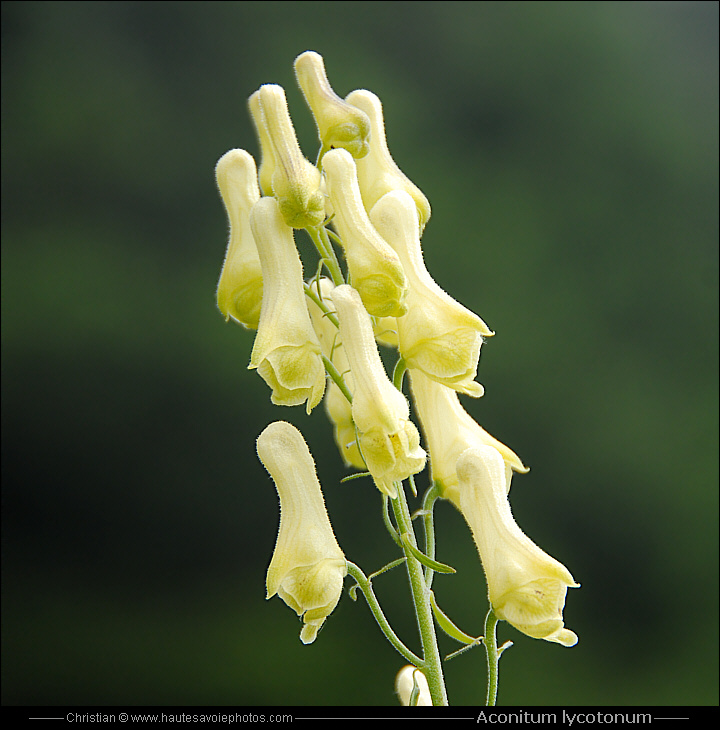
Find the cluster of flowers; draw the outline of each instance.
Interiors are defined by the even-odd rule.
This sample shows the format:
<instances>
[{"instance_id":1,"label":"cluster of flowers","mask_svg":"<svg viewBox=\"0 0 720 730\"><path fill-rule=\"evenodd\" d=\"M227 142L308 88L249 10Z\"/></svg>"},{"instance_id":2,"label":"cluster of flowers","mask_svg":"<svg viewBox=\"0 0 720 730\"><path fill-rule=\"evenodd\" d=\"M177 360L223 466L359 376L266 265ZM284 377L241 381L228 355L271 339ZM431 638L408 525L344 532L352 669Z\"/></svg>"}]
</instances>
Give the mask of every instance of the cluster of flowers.
<instances>
[{"instance_id":1,"label":"cluster of flowers","mask_svg":"<svg viewBox=\"0 0 720 730\"><path fill-rule=\"evenodd\" d=\"M260 171L249 153L235 149L225 154L216 165L217 181L230 223L229 243L217 291L218 307L225 317L257 331L250 363L272 389L272 403L289 406L305 403L308 414L323 398L344 463L370 473L379 491L396 499L397 483L423 470L427 459L405 395L388 378L377 350L377 342L396 347L410 375L411 392L430 456L431 476L443 495L460 510L472 531L485 572L494 614L528 635L572 647L578 637L564 626L562 612L568 587L578 587L568 570L534 544L514 522L507 499L512 473L528 471L516 454L483 430L460 405L458 392L478 398L485 390L475 381L481 344L493 333L481 319L453 299L434 282L424 264L420 238L431 212L426 196L398 169L387 148L381 101L368 90L355 90L343 100L330 88L321 56L308 50L295 60L296 77L318 127L321 149L315 166L302 155L281 86L265 84L248 99L261 147ZM275 482L281 504L279 536L267 576L267 598L277 594L305 620L300 639L309 644L338 602L348 568L329 521L312 456L300 432L287 422L271 423L257 439L257 454ZM307 230L332 278L315 276L305 283L293 229ZM341 272L332 240L343 249L348 282Z\"/></svg>"}]
</instances>

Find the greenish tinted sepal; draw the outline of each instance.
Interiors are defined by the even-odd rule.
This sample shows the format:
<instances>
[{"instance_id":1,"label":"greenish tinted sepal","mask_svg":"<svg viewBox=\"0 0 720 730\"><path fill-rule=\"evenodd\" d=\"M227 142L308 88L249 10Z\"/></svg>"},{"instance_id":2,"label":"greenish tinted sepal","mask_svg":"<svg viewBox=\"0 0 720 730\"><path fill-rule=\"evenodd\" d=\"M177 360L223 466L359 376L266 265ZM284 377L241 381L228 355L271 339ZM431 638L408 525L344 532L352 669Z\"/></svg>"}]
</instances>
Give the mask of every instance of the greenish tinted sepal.
<instances>
[{"instance_id":1,"label":"greenish tinted sepal","mask_svg":"<svg viewBox=\"0 0 720 730\"><path fill-rule=\"evenodd\" d=\"M394 367L392 379L393 383L398 390L402 392L402 387L405 371L406 373L407 367L405 361L401 355L397 361Z\"/></svg>"},{"instance_id":2,"label":"greenish tinted sepal","mask_svg":"<svg viewBox=\"0 0 720 730\"><path fill-rule=\"evenodd\" d=\"M409 702L409 706L417 706L420 693L420 688L418 684L415 676L413 674L413 686L410 697Z\"/></svg>"}]
</instances>

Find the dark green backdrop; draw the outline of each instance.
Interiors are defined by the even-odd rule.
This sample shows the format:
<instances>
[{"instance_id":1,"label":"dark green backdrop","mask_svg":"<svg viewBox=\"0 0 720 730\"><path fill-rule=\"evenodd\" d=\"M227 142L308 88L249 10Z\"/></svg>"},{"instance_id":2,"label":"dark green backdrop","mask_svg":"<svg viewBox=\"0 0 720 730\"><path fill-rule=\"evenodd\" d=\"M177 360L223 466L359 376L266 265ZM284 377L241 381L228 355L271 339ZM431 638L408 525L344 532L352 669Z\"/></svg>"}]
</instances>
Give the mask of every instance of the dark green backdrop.
<instances>
[{"instance_id":1,"label":"dark green backdrop","mask_svg":"<svg viewBox=\"0 0 720 730\"><path fill-rule=\"evenodd\" d=\"M343 472L323 413L270 406L268 388L247 366L253 335L224 322L214 307L214 289L225 249L226 225L213 178L214 162L231 147L258 152L244 101L263 82L283 84L307 156L316 155L315 129L292 79L292 60L307 48L323 53L332 83L340 95L367 86L383 99L390 146L399 165L430 199L434 212L423 239L427 263L436 280L498 332L484 348L479 377L488 394L465 405L488 430L515 449L533 471L515 480L511 497L516 520L544 549L568 565L583 589L570 592L564 617L581 641L573 650L530 639L502 624L499 637L517 642L502 660L500 704L717 704L717 2L9 2L2 5L2 220L3 472L2 699L5 704L394 704L392 678L403 662L377 631L365 604L344 598L313 646L300 645L298 618L278 599L264 601L264 578L278 523L276 491L254 454L254 439L269 421L284 418L301 427L315 455L338 540L349 557L370 572L397 555L379 522L379 492L367 481L338 484ZM442 605L466 631L480 633L486 602L482 573L469 533L452 506L438 508L438 557L459 569L434 584ZM478 649L448 663L450 702L477 705L484 695L484 659ZM400 572L378 579L377 591L398 631L417 647ZM458 646L442 638L445 654Z\"/></svg>"}]
</instances>

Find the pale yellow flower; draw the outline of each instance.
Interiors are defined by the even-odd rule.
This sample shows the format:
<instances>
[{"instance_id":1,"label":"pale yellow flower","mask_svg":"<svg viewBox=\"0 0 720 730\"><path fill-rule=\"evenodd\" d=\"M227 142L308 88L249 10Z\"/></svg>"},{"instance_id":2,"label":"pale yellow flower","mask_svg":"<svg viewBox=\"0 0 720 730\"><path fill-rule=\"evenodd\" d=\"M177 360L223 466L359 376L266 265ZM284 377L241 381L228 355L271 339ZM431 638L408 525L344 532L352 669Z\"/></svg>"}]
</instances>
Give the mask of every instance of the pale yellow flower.
<instances>
[{"instance_id":1,"label":"pale yellow flower","mask_svg":"<svg viewBox=\"0 0 720 730\"><path fill-rule=\"evenodd\" d=\"M267 599L276 594L303 619L304 624L300 636L302 642L308 644L314 641L320 628L339 601L347 568L345 557L336 540L327 513L313 458L300 432L291 424L284 422L273 422L257 438L257 454L275 483L280 501L280 526L274 553L267 574Z\"/></svg>"},{"instance_id":2,"label":"pale yellow flower","mask_svg":"<svg viewBox=\"0 0 720 730\"><path fill-rule=\"evenodd\" d=\"M279 85L265 84L256 92L263 125L265 129L274 160L274 167L271 180L272 192L278 200L281 212L286 223L293 228L318 227L325 219L325 198L321 190L321 175L318 169L304 157L298 143L288 109L284 90ZM254 103L251 96L251 112Z\"/></svg>"},{"instance_id":3,"label":"pale yellow flower","mask_svg":"<svg viewBox=\"0 0 720 730\"><path fill-rule=\"evenodd\" d=\"M427 453L420 447L418 430L409 418L409 405L404 395L392 385L386 374L374 340L371 320L357 292L348 285L336 287L331 295L337 312L340 328L340 337L349 362L354 382L353 400L351 412L358 431L360 450L377 487L383 492L394 498L397 492L393 482L402 480L424 469Z\"/></svg>"},{"instance_id":4,"label":"pale yellow flower","mask_svg":"<svg viewBox=\"0 0 720 730\"><path fill-rule=\"evenodd\" d=\"M494 335L481 318L457 302L438 286L427 270L422 255L415 204L405 191L396 191L387 194L378 201L370 213L371 221L384 240L391 245L399 257L408 281L407 314L397 319L399 350L408 368L421 370L432 379L468 395L479 398L485 390L475 381L480 351L484 336Z\"/></svg>"},{"instance_id":5,"label":"pale yellow flower","mask_svg":"<svg viewBox=\"0 0 720 730\"><path fill-rule=\"evenodd\" d=\"M325 390L325 373L320 344L311 323L304 292L302 264L294 244L292 229L283 222L276 198L265 197L260 199L251 212L251 225L261 261L264 285L263 301L258 330L252 352L249 369L257 368L258 372L272 389L271 399L274 404L293 406L305 402L308 414L320 401Z\"/></svg>"},{"instance_id":6,"label":"pale yellow flower","mask_svg":"<svg viewBox=\"0 0 720 730\"><path fill-rule=\"evenodd\" d=\"M509 492L512 472L525 473L529 471L514 451L493 437L474 420L461 405L457 392L427 377L420 370L412 370L410 374L411 389L415 410L420 420L430 458L431 475L441 491L442 497L451 501L459 510L460 506L459 486L456 465L458 458L466 449L476 446L492 446L500 453L505 464L506 476L506 487Z\"/></svg>"},{"instance_id":7,"label":"pale yellow flower","mask_svg":"<svg viewBox=\"0 0 720 730\"><path fill-rule=\"evenodd\" d=\"M368 153L368 137L370 133L370 121L365 113L343 100L333 91L326 74L322 56L312 51L307 51L297 57L294 64L298 83L317 123L321 145L324 149L339 148L345 149L357 159Z\"/></svg>"},{"instance_id":8,"label":"pale yellow flower","mask_svg":"<svg viewBox=\"0 0 720 730\"><path fill-rule=\"evenodd\" d=\"M407 282L398 255L381 237L371 224L361 198L357 180L355 161L347 150L338 149L329 151L322 159L331 206L334 212L333 224L341 237L352 285L359 293L363 303L370 314L379 317L403 315L406 311L405 299L407 291Z\"/></svg>"},{"instance_id":9,"label":"pale yellow flower","mask_svg":"<svg viewBox=\"0 0 720 730\"><path fill-rule=\"evenodd\" d=\"M579 587L566 567L540 549L523 533L514 520L507 497L505 461L499 451L491 446L479 446L465 450L458 460L457 467L461 511L471 529L483 566L486 577L490 603L497 617L506 621L522 632L532 637L571 646L577 642L576 633L564 628L563 611L568 587Z\"/></svg>"},{"instance_id":10,"label":"pale yellow flower","mask_svg":"<svg viewBox=\"0 0 720 730\"><path fill-rule=\"evenodd\" d=\"M378 97L368 90L355 90L346 97L347 102L364 112L370 120L371 129L369 153L357 162L359 186L365 207L369 211L382 196L394 190L403 190L411 195L416 205L420 229L422 232L431 214L430 205L426 197L418 187L407 178L394 161L389 151L385 133L382 105Z\"/></svg>"},{"instance_id":11,"label":"pale yellow flower","mask_svg":"<svg viewBox=\"0 0 720 730\"><path fill-rule=\"evenodd\" d=\"M226 319L232 318L248 329L257 329L260 313L263 289L260 260L250 226L250 211L259 198L256 166L252 156L243 150L233 149L221 157L216 166L216 177L219 190L227 213L230 230L226 253L217 289L217 306Z\"/></svg>"},{"instance_id":12,"label":"pale yellow flower","mask_svg":"<svg viewBox=\"0 0 720 730\"><path fill-rule=\"evenodd\" d=\"M419 669L411 665L407 665L398 672L395 682L396 692L400 701L403 706L409 706L414 686L417 686L418 694L415 706L432 706L432 701L427 680L423 672Z\"/></svg>"}]
</instances>

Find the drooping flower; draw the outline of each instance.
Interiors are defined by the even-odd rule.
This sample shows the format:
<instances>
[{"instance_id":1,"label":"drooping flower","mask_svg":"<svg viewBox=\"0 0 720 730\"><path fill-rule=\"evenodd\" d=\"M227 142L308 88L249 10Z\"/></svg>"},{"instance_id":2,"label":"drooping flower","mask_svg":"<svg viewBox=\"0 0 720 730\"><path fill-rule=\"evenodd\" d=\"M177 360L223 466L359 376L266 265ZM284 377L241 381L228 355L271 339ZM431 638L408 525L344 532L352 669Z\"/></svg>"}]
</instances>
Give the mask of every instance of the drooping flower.
<instances>
[{"instance_id":1,"label":"drooping flower","mask_svg":"<svg viewBox=\"0 0 720 730\"><path fill-rule=\"evenodd\" d=\"M385 132L382 105L379 98L368 90L355 90L346 97L347 102L364 112L370 120L371 130L369 144L369 153L357 162L359 187L365 207L369 212L383 195L396 190L405 190L413 199L417 208L420 231L423 230L431 215L430 205L426 197L418 187L406 177L396 164L389 151Z\"/></svg>"},{"instance_id":2,"label":"drooping flower","mask_svg":"<svg viewBox=\"0 0 720 730\"><path fill-rule=\"evenodd\" d=\"M304 294L302 265L293 240L293 230L283 221L276 198L264 197L257 202L251 213L251 225L261 262L264 285L264 294L258 329L251 356L249 369L255 368L272 389L271 399L274 404L293 406L305 402L308 414L320 401L325 390L325 370L322 360L320 344L311 323Z\"/></svg>"},{"instance_id":3,"label":"drooping flower","mask_svg":"<svg viewBox=\"0 0 720 730\"><path fill-rule=\"evenodd\" d=\"M402 190L385 194L375 205L370 214L371 221L384 240L390 244L400 259L408 281L407 314L397 320L399 349L409 369L420 369L431 378L460 392L476 397L482 396L484 389L475 379L483 337L494 335L481 318L457 302L438 286L427 270L422 255L416 207L410 195Z\"/></svg>"},{"instance_id":4,"label":"drooping flower","mask_svg":"<svg viewBox=\"0 0 720 730\"><path fill-rule=\"evenodd\" d=\"M288 225L295 228L318 227L325 219L325 198L321 190L321 175L319 170L304 157L298 143L294 128L289 113L283 88L273 84L265 84L256 92L262 120L274 156L274 167L271 181L272 191L278 201L283 218ZM251 96L251 112L253 107Z\"/></svg>"},{"instance_id":5,"label":"drooping flower","mask_svg":"<svg viewBox=\"0 0 720 730\"><path fill-rule=\"evenodd\" d=\"M370 121L365 113L340 98L333 90L327 77L322 56L312 51L307 51L297 57L294 64L298 83L312 112L318 127L320 141L323 149L340 148L346 149L355 158L363 157L368 151L368 137L370 133Z\"/></svg>"},{"instance_id":6,"label":"drooping flower","mask_svg":"<svg viewBox=\"0 0 720 730\"><path fill-rule=\"evenodd\" d=\"M351 286L343 285L334 289L331 295L339 321L340 338L349 362L354 382L352 417L358 431L360 451L378 488L393 498L398 495L393 482L402 480L422 470L426 461L426 452L420 447L418 430L409 418L409 405L404 395L391 383L386 374L374 340L371 320L357 292Z\"/></svg>"},{"instance_id":7,"label":"drooping flower","mask_svg":"<svg viewBox=\"0 0 720 730\"><path fill-rule=\"evenodd\" d=\"M459 485L456 466L458 458L466 449L477 446L493 446L501 455L505 465L507 490L509 491L512 472L525 473L529 471L515 452L492 436L475 421L460 404L457 392L429 378L417 369L410 372L411 391L415 408L421 423L429 453L432 479L438 484L442 497L451 501L460 510Z\"/></svg>"},{"instance_id":8,"label":"drooping flower","mask_svg":"<svg viewBox=\"0 0 720 730\"><path fill-rule=\"evenodd\" d=\"M347 150L337 149L329 152L322 158L331 206L334 213L333 223L336 227L341 238L353 287L358 291L365 307L370 314L377 317L402 316L407 310L405 303L407 288L406 278L397 254L380 236L370 222L362 201L358 186L355 162Z\"/></svg>"},{"instance_id":9,"label":"drooping flower","mask_svg":"<svg viewBox=\"0 0 720 730\"><path fill-rule=\"evenodd\" d=\"M479 446L466 450L457 461L457 470L461 511L471 529L483 566L486 577L490 603L497 617L506 621L522 632L532 637L571 646L577 642L577 635L564 627L563 610L568 587L579 587L566 567L540 549L521 530L513 518L507 496L505 463L499 451L491 446Z\"/></svg>"},{"instance_id":10,"label":"drooping flower","mask_svg":"<svg viewBox=\"0 0 720 730\"><path fill-rule=\"evenodd\" d=\"M259 198L256 166L252 156L243 150L233 149L221 157L216 166L216 177L218 186L227 214L230 228L229 239L217 290L217 306L226 319L232 318L248 329L257 329L260 315L263 287L260 260L250 226L250 211Z\"/></svg>"},{"instance_id":11,"label":"drooping flower","mask_svg":"<svg viewBox=\"0 0 720 730\"><path fill-rule=\"evenodd\" d=\"M411 665L407 665L398 672L395 682L396 692L400 701L403 706L410 706L413 690L417 688L417 697L415 702L415 706L432 706L432 701L428 684L427 679L421 670Z\"/></svg>"},{"instance_id":12,"label":"drooping flower","mask_svg":"<svg viewBox=\"0 0 720 730\"><path fill-rule=\"evenodd\" d=\"M267 574L267 598L277 595L304 620L300 637L304 644L312 643L325 620L338 603L347 569L345 557L338 544L328 517L313 458L300 432L289 423L278 421L267 426L257 439L257 454L274 481L280 500L280 526L274 553Z\"/></svg>"}]
</instances>

